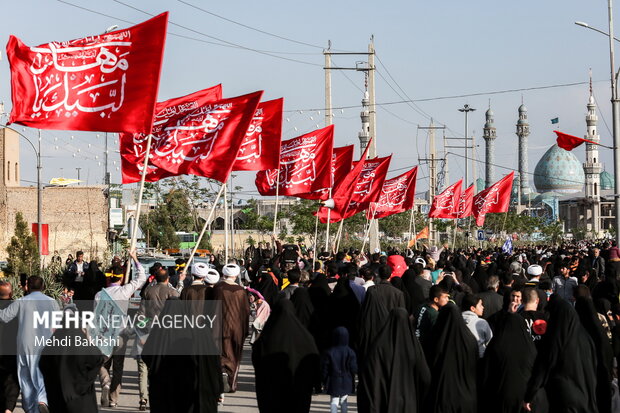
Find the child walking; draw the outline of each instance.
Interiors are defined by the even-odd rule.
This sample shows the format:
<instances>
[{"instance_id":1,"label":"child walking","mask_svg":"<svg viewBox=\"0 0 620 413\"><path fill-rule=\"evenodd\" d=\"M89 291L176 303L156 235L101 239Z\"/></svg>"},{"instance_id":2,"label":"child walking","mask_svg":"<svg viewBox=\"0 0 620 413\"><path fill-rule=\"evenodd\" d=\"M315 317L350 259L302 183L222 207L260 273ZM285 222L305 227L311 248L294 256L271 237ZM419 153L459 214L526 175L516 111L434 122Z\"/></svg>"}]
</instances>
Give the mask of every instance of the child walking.
<instances>
[{"instance_id":1,"label":"child walking","mask_svg":"<svg viewBox=\"0 0 620 413\"><path fill-rule=\"evenodd\" d=\"M347 399L349 394L354 392L354 378L357 371L357 361L355 352L349 346L349 335L348 330L344 327L338 327L333 331L332 340L332 347L328 348L323 355L321 362L322 379L327 393L331 396L331 413L338 413L339 406L341 413L347 413L348 407L348 403Z\"/></svg>"}]
</instances>

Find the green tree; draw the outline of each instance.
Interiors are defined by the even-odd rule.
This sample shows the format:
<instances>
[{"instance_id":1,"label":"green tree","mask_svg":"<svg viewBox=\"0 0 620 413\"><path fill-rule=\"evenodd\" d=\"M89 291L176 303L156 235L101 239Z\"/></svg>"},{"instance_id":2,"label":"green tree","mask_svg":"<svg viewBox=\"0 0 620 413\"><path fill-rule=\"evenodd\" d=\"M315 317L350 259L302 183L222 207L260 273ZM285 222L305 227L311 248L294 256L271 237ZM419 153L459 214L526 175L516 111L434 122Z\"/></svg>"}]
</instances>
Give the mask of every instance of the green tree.
<instances>
[{"instance_id":1,"label":"green tree","mask_svg":"<svg viewBox=\"0 0 620 413\"><path fill-rule=\"evenodd\" d=\"M37 241L35 236L30 230L26 221L25 221L21 212L17 212L15 218L15 229L14 234L6 248L8 255L8 270L7 272L16 276L23 273L31 275L39 274L39 254Z\"/></svg>"},{"instance_id":2,"label":"green tree","mask_svg":"<svg viewBox=\"0 0 620 413\"><path fill-rule=\"evenodd\" d=\"M554 222L542 227L542 233L548 241L550 241L553 243L559 243L562 239L564 231L563 230L563 224L559 221Z\"/></svg>"},{"instance_id":3,"label":"green tree","mask_svg":"<svg viewBox=\"0 0 620 413\"><path fill-rule=\"evenodd\" d=\"M144 220L143 229L148 232L149 244L163 249L174 248L179 248L179 239L175 233L179 231L190 232L194 231L195 227L195 222L192 216L192 212L185 192L178 189L170 189L163 197L162 202L158 204L156 208L149 213L147 218ZM201 245L208 249L208 238L203 237L203 241Z\"/></svg>"}]
</instances>

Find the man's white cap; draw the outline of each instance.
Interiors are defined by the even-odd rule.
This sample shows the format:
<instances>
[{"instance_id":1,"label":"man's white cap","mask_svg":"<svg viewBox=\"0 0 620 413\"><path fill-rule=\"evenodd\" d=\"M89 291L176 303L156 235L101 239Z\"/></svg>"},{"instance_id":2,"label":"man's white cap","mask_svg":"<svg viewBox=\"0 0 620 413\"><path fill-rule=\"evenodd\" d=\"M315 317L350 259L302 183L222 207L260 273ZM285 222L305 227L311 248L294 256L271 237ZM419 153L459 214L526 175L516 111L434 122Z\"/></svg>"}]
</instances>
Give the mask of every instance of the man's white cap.
<instances>
[{"instance_id":1,"label":"man's white cap","mask_svg":"<svg viewBox=\"0 0 620 413\"><path fill-rule=\"evenodd\" d=\"M224 276L229 277L235 277L239 276L240 272L240 268L238 265L234 264L229 264L225 266L224 266L222 270Z\"/></svg>"},{"instance_id":2,"label":"man's white cap","mask_svg":"<svg viewBox=\"0 0 620 413\"><path fill-rule=\"evenodd\" d=\"M539 265L533 264L535 265L530 265L527 270L527 273L530 275L535 276L539 276L542 274L543 270L541 266Z\"/></svg>"},{"instance_id":3,"label":"man's white cap","mask_svg":"<svg viewBox=\"0 0 620 413\"><path fill-rule=\"evenodd\" d=\"M425 268L426 267L426 263L427 264L425 260L421 257L418 257L413 261L418 264L422 264Z\"/></svg>"},{"instance_id":4,"label":"man's white cap","mask_svg":"<svg viewBox=\"0 0 620 413\"><path fill-rule=\"evenodd\" d=\"M200 278L204 278L207 276L207 272L209 268L207 264L198 262L198 263L193 263L191 272L193 276Z\"/></svg>"},{"instance_id":5,"label":"man's white cap","mask_svg":"<svg viewBox=\"0 0 620 413\"><path fill-rule=\"evenodd\" d=\"M205 278L204 276L204 282L208 284L214 284L218 283L220 279L220 275L217 270L210 268L207 270L207 274Z\"/></svg>"}]
</instances>

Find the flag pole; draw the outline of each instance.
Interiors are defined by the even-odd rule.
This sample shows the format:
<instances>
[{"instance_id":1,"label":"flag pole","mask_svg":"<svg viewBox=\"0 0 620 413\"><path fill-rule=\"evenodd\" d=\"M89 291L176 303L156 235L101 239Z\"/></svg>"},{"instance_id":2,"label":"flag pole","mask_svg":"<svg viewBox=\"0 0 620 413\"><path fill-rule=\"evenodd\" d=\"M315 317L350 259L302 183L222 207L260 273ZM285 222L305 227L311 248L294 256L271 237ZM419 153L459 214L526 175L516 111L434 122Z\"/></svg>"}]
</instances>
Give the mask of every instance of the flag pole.
<instances>
[{"instance_id":1,"label":"flag pole","mask_svg":"<svg viewBox=\"0 0 620 413\"><path fill-rule=\"evenodd\" d=\"M226 193L227 184L225 183L223 184L224 188L224 214L225 220L224 224L225 242L225 261L224 265L228 264L229 252L229 228L228 230L229 224L228 208L227 195L227 191Z\"/></svg>"},{"instance_id":2,"label":"flag pole","mask_svg":"<svg viewBox=\"0 0 620 413\"><path fill-rule=\"evenodd\" d=\"M272 233L274 238L276 237L276 229L278 210L279 197L280 175L280 170L278 167L277 171L276 184L276 194L275 205L274 216L273 229Z\"/></svg>"},{"instance_id":3,"label":"flag pole","mask_svg":"<svg viewBox=\"0 0 620 413\"><path fill-rule=\"evenodd\" d=\"M316 258L317 247L318 237L318 232L319 212L321 207L320 203L317 212L315 222L314 242L313 243L313 256L311 273L315 272L314 271Z\"/></svg>"},{"instance_id":4,"label":"flag pole","mask_svg":"<svg viewBox=\"0 0 620 413\"><path fill-rule=\"evenodd\" d=\"M185 266L182 271L182 274L186 274L187 270L191 264L193 258L196 252L205 233L207 228L210 224L213 218L219 200L226 188L226 184L222 184L218 193L212 205L210 212L200 233L190 256Z\"/></svg>"},{"instance_id":5,"label":"flag pole","mask_svg":"<svg viewBox=\"0 0 620 413\"><path fill-rule=\"evenodd\" d=\"M363 254L366 243L366 242L369 237L370 229L371 223L370 225L370 220L367 215L366 227L365 228L363 243L362 246L361 251ZM378 204L376 203L375 202L375 207L373 211L372 212L372 217L374 218Z\"/></svg>"},{"instance_id":6,"label":"flag pole","mask_svg":"<svg viewBox=\"0 0 620 413\"><path fill-rule=\"evenodd\" d=\"M339 248L341 239L344 221L344 217L340 222L340 225L337 234L336 251L334 252L338 253Z\"/></svg>"},{"instance_id":7,"label":"flag pole","mask_svg":"<svg viewBox=\"0 0 620 413\"><path fill-rule=\"evenodd\" d=\"M326 235L325 245L325 249L328 253L330 250L329 246L330 222L331 214L331 210L332 209L328 208L327 213ZM329 191L329 196L328 200L332 198L332 188L330 188Z\"/></svg>"},{"instance_id":8,"label":"flag pole","mask_svg":"<svg viewBox=\"0 0 620 413\"><path fill-rule=\"evenodd\" d=\"M136 248L137 240L137 233L141 208L146 176L148 172L148 162L150 154L151 143L153 134L149 134L147 137L147 143L145 157L140 182L137 205L130 244L130 252ZM131 270L131 264L129 260L128 260L125 271L125 275L123 283L124 284L128 283L129 274Z\"/></svg>"},{"instance_id":9,"label":"flag pole","mask_svg":"<svg viewBox=\"0 0 620 413\"><path fill-rule=\"evenodd\" d=\"M409 243L410 243L414 236L412 230L414 223L415 203L414 206L411 210L411 213L409 227L409 235L410 233L409 239Z\"/></svg>"}]
</instances>

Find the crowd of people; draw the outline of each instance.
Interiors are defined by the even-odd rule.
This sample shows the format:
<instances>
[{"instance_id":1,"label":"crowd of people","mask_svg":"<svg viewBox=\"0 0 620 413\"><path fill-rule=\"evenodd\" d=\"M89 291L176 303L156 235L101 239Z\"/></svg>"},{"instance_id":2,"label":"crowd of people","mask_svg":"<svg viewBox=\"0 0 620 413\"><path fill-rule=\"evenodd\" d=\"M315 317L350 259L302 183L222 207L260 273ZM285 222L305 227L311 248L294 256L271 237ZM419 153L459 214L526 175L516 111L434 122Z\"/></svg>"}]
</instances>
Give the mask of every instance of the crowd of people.
<instances>
[{"instance_id":1,"label":"crowd of people","mask_svg":"<svg viewBox=\"0 0 620 413\"><path fill-rule=\"evenodd\" d=\"M28 412L94 412L101 406L117 407L121 391L125 359L130 353L138 359L139 409L157 412L216 412L228 393L236 392L244 345L250 342L257 404L261 413L309 412L313 394L329 393L331 413L348 412L350 395L357 394L357 410L362 413L397 412L620 412L620 399L616 369L620 348L620 251L614 243L577 243L558 246L523 246L507 254L500 248L457 250L435 246L403 251L392 248L366 255L353 250L314 254L303 246L274 243L248 247L243 257L222 263L216 258L188 265L180 259L173 268L156 263L146 270L132 252L133 270L130 280L123 281L127 263L116 257L104 273L95 260L86 264L80 251L61 278L66 287L60 303L45 297L42 279L34 275L25 280L26 297L12 301L11 283L0 281L0 412L13 412L21 388L23 408ZM221 302L217 354L170 355L165 350L187 340L199 347L216 338L189 331L183 336L155 326L147 332L126 328L110 356L106 357L95 347L52 354L45 349L20 353L20 347L28 347L20 331L31 320L19 302L38 299L44 311L92 300L96 303L104 290L126 313L129 300L139 291L141 312L149 318L174 312L174 302L189 301L199 313L203 302ZM88 333L64 328L45 332L49 337ZM100 380L101 400L96 399L95 382ZM181 396L170 389L182 389Z\"/></svg>"}]
</instances>

